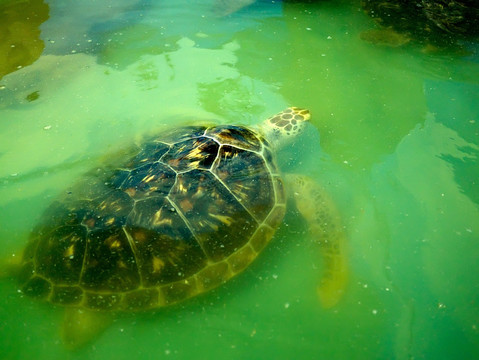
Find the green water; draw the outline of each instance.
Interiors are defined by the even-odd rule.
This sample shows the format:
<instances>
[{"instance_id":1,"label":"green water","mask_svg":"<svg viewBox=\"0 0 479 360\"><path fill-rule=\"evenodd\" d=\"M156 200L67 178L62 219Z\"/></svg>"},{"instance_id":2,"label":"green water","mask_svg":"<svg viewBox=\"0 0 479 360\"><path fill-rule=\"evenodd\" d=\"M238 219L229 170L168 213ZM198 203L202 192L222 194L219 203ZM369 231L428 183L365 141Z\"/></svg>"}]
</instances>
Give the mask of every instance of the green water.
<instances>
[{"instance_id":1,"label":"green water","mask_svg":"<svg viewBox=\"0 0 479 360\"><path fill-rule=\"evenodd\" d=\"M281 154L282 167L314 176L330 192L340 210L348 238L349 283L345 295L333 309L321 308L315 290L324 266L301 218L289 214L270 247L240 276L219 289L180 305L153 313L120 316L106 332L92 344L76 352L68 352L58 339L63 310L22 297L11 278L0 280L0 359L129 359L133 358L214 359L479 359L479 163L479 61L476 44L466 44L472 55L456 56L424 53L418 44L397 48L378 47L362 41L358 34L375 26L355 1L325 1L314 5L261 1L223 18L212 1L184 1L49 1L49 18L36 31L17 30L18 37L38 37L45 44L41 57L0 79L0 255L4 258L20 250L41 213L53 199L104 155L145 132L203 120L225 123L254 124L290 105L306 107L313 113L313 125L304 140ZM29 5L42 8L43 2L36 0Z\"/></svg>"}]
</instances>

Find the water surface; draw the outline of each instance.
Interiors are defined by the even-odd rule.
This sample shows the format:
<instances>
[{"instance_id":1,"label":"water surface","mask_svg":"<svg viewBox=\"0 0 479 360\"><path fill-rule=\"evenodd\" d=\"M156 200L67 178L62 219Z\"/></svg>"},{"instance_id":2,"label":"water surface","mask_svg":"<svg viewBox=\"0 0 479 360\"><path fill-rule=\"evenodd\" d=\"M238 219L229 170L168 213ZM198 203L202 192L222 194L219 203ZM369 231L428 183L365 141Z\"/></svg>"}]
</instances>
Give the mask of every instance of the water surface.
<instances>
[{"instance_id":1,"label":"water surface","mask_svg":"<svg viewBox=\"0 0 479 360\"><path fill-rule=\"evenodd\" d=\"M77 352L67 352L58 337L63 309L32 301L18 293L14 280L4 279L0 282L0 357L8 359L144 358L315 359L470 359L479 357L479 235L479 162L479 68L476 44L466 44L467 55L429 54L415 44L396 48L378 46L362 41L359 34L376 26L355 1L327 1L310 4L257 1L233 13L209 0L193 2L185 1L34 1L27 6L36 15L2 41L2 46L23 40L22 66L8 65L0 84L0 254L5 258L18 253L27 240L28 234L50 202L84 172L101 161L103 156L148 131L159 131L173 125L205 122L254 124L292 104L310 109L313 117L309 135L280 156L283 169L313 176L330 192L340 210L348 239L347 255L351 277L343 299L332 309L321 308L315 290L324 267L316 245L308 238L306 225L296 214L289 214L270 247L240 276L219 289L181 305L151 313L121 316L98 340Z\"/></svg>"}]
</instances>

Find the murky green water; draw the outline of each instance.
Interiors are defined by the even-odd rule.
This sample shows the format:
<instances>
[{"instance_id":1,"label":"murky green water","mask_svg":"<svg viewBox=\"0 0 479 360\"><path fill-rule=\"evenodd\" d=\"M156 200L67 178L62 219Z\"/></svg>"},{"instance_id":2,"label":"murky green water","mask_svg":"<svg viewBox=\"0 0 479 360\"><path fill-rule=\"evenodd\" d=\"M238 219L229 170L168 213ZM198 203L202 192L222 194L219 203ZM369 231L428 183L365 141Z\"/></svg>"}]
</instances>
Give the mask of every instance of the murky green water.
<instances>
[{"instance_id":1,"label":"murky green water","mask_svg":"<svg viewBox=\"0 0 479 360\"><path fill-rule=\"evenodd\" d=\"M4 258L21 249L41 213L51 200L106 154L144 132L205 119L223 123L254 124L289 105L307 107L312 111L314 127L301 142L282 154L282 167L314 176L328 189L339 207L348 236L349 285L343 299L332 310L320 307L315 290L323 269L322 260L301 219L289 214L273 243L247 271L218 290L181 305L151 313L121 316L96 342L73 354L65 350L58 337L63 309L32 301L17 292L14 280L0 280L0 358L13 359L128 359L133 358L226 359L479 359L479 183L479 64L477 55L458 57L423 53L419 46L384 48L361 41L358 34L375 26L354 1L326 1L315 5L261 1L223 18L211 1L83 1L49 1L49 19L45 12L45 4L37 0L26 6L44 17L38 34L38 17L29 16L30 26L18 27L2 43L3 49L17 34L31 51L33 63L0 79L0 253ZM41 46L38 37L45 43L40 58L34 59ZM471 51L478 45L467 44Z\"/></svg>"}]
</instances>

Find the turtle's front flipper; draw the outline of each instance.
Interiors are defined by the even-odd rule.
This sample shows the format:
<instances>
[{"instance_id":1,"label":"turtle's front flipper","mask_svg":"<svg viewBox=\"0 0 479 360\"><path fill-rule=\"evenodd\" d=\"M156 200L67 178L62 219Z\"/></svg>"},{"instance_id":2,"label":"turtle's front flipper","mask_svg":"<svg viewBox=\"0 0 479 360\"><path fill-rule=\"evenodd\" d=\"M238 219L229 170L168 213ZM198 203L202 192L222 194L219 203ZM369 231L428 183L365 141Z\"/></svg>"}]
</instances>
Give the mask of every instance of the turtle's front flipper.
<instances>
[{"instance_id":1,"label":"turtle's front flipper","mask_svg":"<svg viewBox=\"0 0 479 360\"><path fill-rule=\"evenodd\" d=\"M66 347L72 350L75 350L80 348L100 335L111 323L112 319L109 313L94 311L72 307L67 307L65 310L64 322L61 332L62 339Z\"/></svg>"},{"instance_id":2,"label":"turtle's front flipper","mask_svg":"<svg viewBox=\"0 0 479 360\"><path fill-rule=\"evenodd\" d=\"M324 259L325 269L325 273L317 290L322 305L327 308L334 306L341 298L346 286L348 277L348 273L345 250L346 242L346 236L341 223L339 212L330 197L325 190L310 178L303 175L287 175L286 179L291 196L294 198L297 208L302 215L308 222L311 235L313 239L317 240L321 247L321 253Z\"/></svg>"}]
</instances>

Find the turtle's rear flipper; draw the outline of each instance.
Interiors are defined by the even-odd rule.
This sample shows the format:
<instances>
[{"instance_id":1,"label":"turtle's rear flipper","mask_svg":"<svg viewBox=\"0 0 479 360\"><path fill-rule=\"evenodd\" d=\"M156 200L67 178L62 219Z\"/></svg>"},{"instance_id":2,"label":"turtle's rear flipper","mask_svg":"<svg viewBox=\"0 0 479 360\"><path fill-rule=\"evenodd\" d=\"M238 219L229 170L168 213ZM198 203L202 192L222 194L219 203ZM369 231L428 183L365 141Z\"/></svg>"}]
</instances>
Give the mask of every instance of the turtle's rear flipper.
<instances>
[{"instance_id":1,"label":"turtle's rear flipper","mask_svg":"<svg viewBox=\"0 0 479 360\"><path fill-rule=\"evenodd\" d=\"M109 313L94 311L72 307L67 307L65 310L64 322L61 331L62 339L66 347L72 350L78 349L82 347L99 336L106 328L110 326L112 319Z\"/></svg>"},{"instance_id":2,"label":"turtle's rear flipper","mask_svg":"<svg viewBox=\"0 0 479 360\"><path fill-rule=\"evenodd\" d=\"M299 211L303 217L307 220L312 238L316 240L320 246L322 256L324 260L324 274L317 289L320 301L324 308L329 308L335 305L341 298L343 294L347 283L348 275L348 271L346 259L346 235L341 223L339 212L332 200L325 190L310 178L303 175L288 175L286 178L288 183L288 187Z\"/></svg>"}]
</instances>

